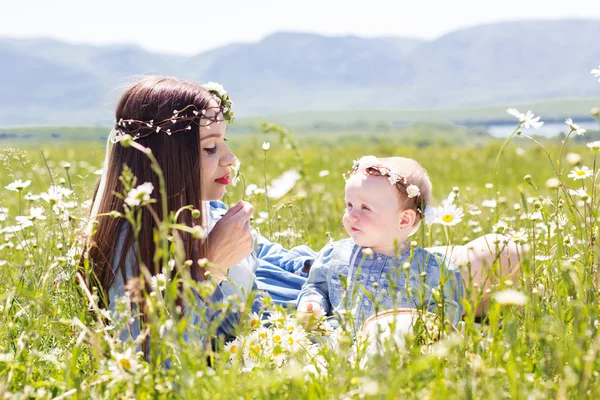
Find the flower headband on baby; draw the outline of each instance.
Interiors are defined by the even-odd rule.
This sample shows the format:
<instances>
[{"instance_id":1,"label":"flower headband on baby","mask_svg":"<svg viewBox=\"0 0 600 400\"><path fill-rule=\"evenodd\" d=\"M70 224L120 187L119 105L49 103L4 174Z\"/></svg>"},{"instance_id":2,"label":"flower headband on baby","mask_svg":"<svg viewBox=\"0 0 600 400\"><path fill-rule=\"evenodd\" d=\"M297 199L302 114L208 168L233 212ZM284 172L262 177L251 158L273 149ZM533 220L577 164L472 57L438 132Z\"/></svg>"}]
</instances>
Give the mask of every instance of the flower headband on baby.
<instances>
[{"instance_id":1,"label":"flower headband on baby","mask_svg":"<svg viewBox=\"0 0 600 400\"><path fill-rule=\"evenodd\" d=\"M218 98L218 106L210 107L199 109L193 103L180 110L174 110L172 117L159 121L142 121L131 119L121 119L116 122L111 140L114 144L118 142L126 135L130 135L135 140L148 136L154 133L164 133L171 135L178 132L192 130L192 123L200 126L204 126L210 129L210 124L226 121L230 124L234 121L234 113L231 108L233 103L222 85L214 82L209 82L200 86L209 92L216 101ZM174 129L175 124L181 124L182 128Z\"/></svg>"},{"instance_id":2,"label":"flower headband on baby","mask_svg":"<svg viewBox=\"0 0 600 400\"><path fill-rule=\"evenodd\" d=\"M360 172L364 173L368 175L388 177L390 184L397 187L400 192L405 192L408 198L415 199L417 206L417 211L422 214L419 204L420 203L419 199L421 194L419 187L413 184L410 184L406 176L394 172L388 167L383 164L374 156L365 156L360 159L354 161L352 170L345 174L344 175L344 179L348 179L350 176Z\"/></svg>"}]
</instances>

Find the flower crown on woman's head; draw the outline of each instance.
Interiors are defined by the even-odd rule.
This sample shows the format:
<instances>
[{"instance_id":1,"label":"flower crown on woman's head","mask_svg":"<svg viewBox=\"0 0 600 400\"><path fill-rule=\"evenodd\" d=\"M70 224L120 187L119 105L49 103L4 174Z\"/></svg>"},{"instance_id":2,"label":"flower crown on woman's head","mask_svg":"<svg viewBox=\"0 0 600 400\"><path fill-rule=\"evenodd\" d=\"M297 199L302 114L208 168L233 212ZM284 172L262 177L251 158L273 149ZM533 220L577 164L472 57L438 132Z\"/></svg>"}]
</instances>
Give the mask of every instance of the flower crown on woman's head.
<instances>
[{"instance_id":1,"label":"flower crown on woman's head","mask_svg":"<svg viewBox=\"0 0 600 400\"><path fill-rule=\"evenodd\" d=\"M129 135L135 140L148 136L154 133L164 133L171 135L178 132L192 130L192 123L201 126L205 126L209 130L211 124L226 121L230 124L234 121L234 113L232 110L232 101L222 85L215 82L209 82L200 86L211 94L213 98L218 99L218 106L206 107L202 109L198 109L193 103L180 110L174 110L173 114L170 118L159 121L143 121L131 119L121 119L115 123L114 132L112 142L117 144L125 135ZM175 129L170 129L174 124L178 124L184 122L189 122L183 128Z\"/></svg>"},{"instance_id":2,"label":"flower crown on woman's head","mask_svg":"<svg viewBox=\"0 0 600 400\"><path fill-rule=\"evenodd\" d=\"M419 186L408 183L407 176L393 172L390 168L383 164L374 156L365 156L360 159L354 161L352 170L345 174L344 175L344 179L348 179L352 175L362 172L368 175L388 177L390 184L397 187L401 192L405 192L408 198L418 200L421 194ZM420 208L416 209L421 213ZM418 206L419 201L417 201Z\"/></svg>"}]
</instances>

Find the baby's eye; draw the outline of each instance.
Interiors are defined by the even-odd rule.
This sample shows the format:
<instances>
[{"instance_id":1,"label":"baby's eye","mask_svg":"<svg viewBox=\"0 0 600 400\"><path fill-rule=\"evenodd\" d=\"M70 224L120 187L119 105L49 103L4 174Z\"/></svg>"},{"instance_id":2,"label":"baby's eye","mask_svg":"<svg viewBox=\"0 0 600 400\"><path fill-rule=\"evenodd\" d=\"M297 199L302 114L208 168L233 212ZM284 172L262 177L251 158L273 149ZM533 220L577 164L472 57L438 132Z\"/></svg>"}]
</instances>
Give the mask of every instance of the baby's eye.
<instances>
[{"instance_id":1,"label":"baby's eye","mask_svg":"<svg viewBox=\"0 0 600 400\"><path fill-rule=\"evenodd\" d=\"M214 147L210 148L204 148L205 151L209 154L215 154L217 149L217 148L216 144Z\"/></svg>"},{"instance_id":2,"label":"baby's eye","mask_svg":"<svg viewBox=\"0 0 600 400\"><path fill-rule=\"evenodd\" d=\"M370 210L369 207L363 204L361 208L364 210Z\"/></svg>"},{"instance_id":3,"label":"baby's eye","mask_svg":"<svg viewBox=\"0 0 600 400\"><path fill-rule=\"evenodd\" d=\"M351 203L347 203L346 207L347 205L347 209L351 209L352 208L352 204Z\"/></svg>"}]
</instances>

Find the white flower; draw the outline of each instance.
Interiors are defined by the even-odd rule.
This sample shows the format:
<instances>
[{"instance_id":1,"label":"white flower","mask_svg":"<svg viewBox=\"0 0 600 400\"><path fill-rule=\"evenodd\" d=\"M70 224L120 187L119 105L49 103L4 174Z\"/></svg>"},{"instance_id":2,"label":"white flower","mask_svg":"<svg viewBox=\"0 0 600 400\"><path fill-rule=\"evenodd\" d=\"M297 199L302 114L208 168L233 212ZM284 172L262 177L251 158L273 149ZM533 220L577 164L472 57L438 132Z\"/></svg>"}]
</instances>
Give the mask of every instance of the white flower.
<instances>
[{"instance_id":1,"label":"white flower","mask_svg":"<svg viewBox=\"0 0 600 400\"><path fill-rule=\"evenodd\" d=\"M566 162L571 165L575 165L577 164L581 161L581 157L579 154L575 153L567 153L565 157Z\"/></svg>"},{"instance_id":2,"label":"white flower","mask_svg":"<svg viewBox=\"0 0 600 400\"><path fill-rule=\"evenodd\" d=\"M591 149L593 151L600 151L600 141L595 141L593 142L587 143L587 147Z\"/></svg>"},{"instance_id":3,"label":"white flower","mask_svg":"<svg viewBox=\"0 0 600 400\"><path fill-rule=\"evenodd\" d=\"M30 210L30 214L29 218L32 220L44 220L47 218L44 214L44 208L40 207L31 207Z\"/></svg>"},{"instance_id":4,"label":"white flower","mask_svg":"<svg viewBox=\"0 0 600 400\"><path fill-rule=\"evenodd\" d=\"M581 129L579 125L574 123L571 118L567 118L565 121L565 125L566 124L569 126L570 130L574 132L578 135L583 135L586 131L586 130L582 128Z\"/></svg>"},{"instance_id":5,"label":"white flower","mask_svg":"<svg viewBox=\"0 0 600 400\"><path fill-rule=\"evenodd\" d=\"M31 201L32 202L37 201L39 200L41 196L39 195L35 195L29 192L29 193L23 196L23 199L27 201Z\"/></svg>"},{"instance_id":6,"label":"white flower","mask_svg":"<svg viewBox=\"0 0 600 400\"><path fill-rule=\"evenodd\" d=\"M226 354L228 354L230 360L234 358L240 351L241 343L240 338L237 338L232 341L228 342L224 347L224 350Z\"/></svg>"},{"instance_id":7,"label":"white flower","mask_svg":"<svg viewBox=\"0 0 600 400\"><path fill-rule=\"evenodd\" d=\"M135 357L133 353L131 347L123 353L118 353L116 352L112 354L116 362L116 368L124 370L128 372L132 373L136 372L139 366L139 363Z\"/></svg>"},{"instance_id":8,"label":"white flower","mask_svg":"<svg viewBox=\"0 0 600 400\"><path fill-rule=\"evenodd\" d=\"M527 241L527 233L522 229L521 229L517 231L513 231L510 235L510 240L511 240L516 243L522 243Z\"/></svg>"},{"instance_id":9,"label":"white flower","mask_svg":"<svg viewBox=\"0 0 600 400\"><path fill-rule=\"evenodd\" d=\"M431 223L435 224L435 223L444 225L448 226L452 226L457 224L462 221L464 215L462 207L457 207L452 204L447 204L434 210L435 217Z\"/></svg>"},{"instance_id":10,"label":"white flower","mask_svg":"<svg viewBox=\"0 0 600 400\"><path fill-rule=\"evenodd\" d=\"M264 188L260 188L255 184L249 184L246 188L246 192L245 192L247 196L251 196L257 194L261 194L265 193L265 189Z\"/></svg>"},{"instance_id":11,"label":"white flower","mask_svg":"<svg viewBox=\"0 0 600 400\"><path fill-rule=\"evenodd\" d=\"M412 185L412 184L408 186L406 190L407 192L408 197L411 198L416 197L420 195L420 191L418 187L416 185Z\"/></svg>"},{"instance_id":12,"label":"white flower","mask_svg":"<svg viewBox=\"0 0 600 400\"><path fill-rule=\"evenodd\" d=\"M543 125L544 123L540 121L540 117L535 117L532 111L528 111L524 114L520 112L514 108L510 108L506 110L509 114L514 116L518 119L520 123L522 123L525 128L534 127L532 128L537 129Z\"/></svg>"},{"instance_id":13,"label":"white flower","mask_svg":"<svg viewBox=\"0 0 600 400\"><path fill-rule=\"evenodd\" d=\"M31 184L31 180L28 180L24 182L21 180L15 180L15 181L5 187L5 189L9 190L10 191L20 191L27 187Z\"/></svg>"},{"instance_id":14,"label":"white flower","mask_svg":"<svg viewBox=\"0 0 600 400\"><path fill-rule=\"evenodd\" d=\"M508 289L497 293L494 296L495 300L500 304L505 305L516 305L521 306L527 303L527 297L522 293L518 291L512 289Z\"/></svg>"},{"instance_id":15,"label":"white flower","mask_svg":"<svg viewBox=\"0 0 600 400\"><path fill-rule=\"evenodd\" d=\"M320 171L318 175L320 176L318 177L324 177L329 175L330 173L330 171L328 170L324 170Z\"/></svg>"},{"instance_id":16,"label":"white flower","mask_svg":"<svg viewBox=\"0 0 600 400\"><path fill-rule=\"evenodd\" d=\"M593 171L588 168L587 166L580 167L582 168L577 167L576 166L574 170L570 171L572 172L567 176L575 180L579 180L587 178L592 176L593 175Z\"/></svg>"},{"instance_id":17,"label":"white flower","mask_svg":"<svg viewBox=\"0 0 600 400\"><path fill-rule=\"evenodd\" d=\"M263 150L265 151L269 150L271 145L270 144L269 142L263 142L262 147Z\"/></svg>"},{"instance_id":18,"label":"white flower","mask_svg":"<svg viewBox=\"0 0 600 400\"><path fill-rule=\"evenodd\" d=\"M491 208L496 208L497 206L497 201L494 199L486 199L482 201L482 207Z\"/></svg>"},{"instance_id":19,"label":"white flower","mask_svg":"<svg viewBox=\"0 0 600 400\"><path fill-rule=\"evenodd\" d=\"M282 197L292 189L300 178L299 173L294 169L292 169L283 173L280 177L275 179L271 182L271 186L267 189L267 197L274 199L278 199Z\"/></svg>"},{"instance_id":20,"label":"white flower","mask_svg":"<svg viewBox=\"0 0 600 400\"><path fill-rule=\"evenodd\" d=\"M161 292L166 288L167 284L167 279L163 272L151 277L150 285L152 289L156 292Z\"/></svg>"},{"instance_id":21,"label":"white flower","mask_svg":"<svg viewBox=\"0 0 600 400\"><path fill-rule=\"evenodd\" d=\"M492 232L499 234L502 234L509 229L508 223L502 219L492 227Z\"/></svg>"},{"instance_id":22,"label":"white flower","mask_svg":"<svg viewBox=\"0 0 600 400\"><path fill-rule=\"evenodd\" d=\"M47 192L39 194L41 198L50 204L54 205L62 201L63 197L69 197L73 192L73 191L60 186L52 185Z\"/></svg>"},{"instance_id":23,"label":"white flower","mask_svg":"<svg viewBox=\"0 0 600 400\"><path fill-rule=\"evenodd\" d=\"M150 195L154 188L151 182L147 182L133 189L129 192L127 197L125 200L126 204L132 207L137 206L141 204L150 200Z\"/></svg>"},{"instance_id":24,"label":"white flower","mask_svg":"<svg viewBox=\"0 0 600 400\"><path fill-rule=\"evenodd\" d=\"M591 70L591 74L595 76L593 77L600 77L600 67L599 65L598 69L593 69ZM600 83L600 78L599 81Z\"/></svg>"},{"instance_id":25,"label":"white flower","mask_svg":"<svg viewBox=\"0 0 600 400\"><path fill-rule=\"evenodd\" d=\"M239 173L241 165L241 163L240 159L236 157L236 162L234 166L232 168L232 175L233 177L231 181L231 185L235 187L239 181L240 177L239 178Z\"/></svg>"},{"instance_id":26,"label":"white flower","mask_svg":"<svg viewBox=\"0 0 600 400\"><path fill-rule=\"evenodd\" d=\"M360 158L357 162L359 163L359 169L363 171L367 169L368 168L373 167L379 165L379 161L378 160L375 156L370 155L368 156L364 156Z\"/></svg>"},{"instance_id":27,"label":"white flower","mask_svg":"<svg viewBox=\"0 0 600 400\"><path fill-rule=\"evenodd\" d=\"M589 198L590 197L586 190L582 188L582 189L575 190L573 189L567 189L569 195L576 196L583 198L585 200Z\"/></svg>"},{"instance_id":28,"label":"white flower","mask_svg":"<svg viewBox=\"0 0 600 400\"><path fill-rule=\"evenodd\" d=\"M218 92L219 96L224 96L222 95L228 94L227 93L223 86L216 82L211 82L213 81L206 83L201 85L201 87L210 92L210 91L214 91Z\"/></svg>"},{"instance_id":29,"label":"white flower","mask_svg":"<svg viewBox=\"0 0 600 400\"><path fill-rule=\"evenodd\" d=\"M546 186L551 189L555 189L559 187L560 185L560 181L559 179L555 177L550 177L546 182Z\"/></svg>"},{"instance_id":30,"label":"white flower","mask_svg":"<svg viewBox=\"0 0 600 400\"><path fill-rule=\"evenodd\" d=\"M401 181L402 177L398 174L392 172L388 174L388 179L391 185L395 185L399 182ZM406 180L405 181L406 183Z\"/></svg>"},{"instance_id":31,"label":"white flower","mask_svg":"<svg viewBox=\"0 0 600 400\"><path fill-rule=\"evenodd\" d=\"M362 250L363 255L368 258L373 256L373 250L370 248L367 247Z\"/></svg>"}]
</instances>

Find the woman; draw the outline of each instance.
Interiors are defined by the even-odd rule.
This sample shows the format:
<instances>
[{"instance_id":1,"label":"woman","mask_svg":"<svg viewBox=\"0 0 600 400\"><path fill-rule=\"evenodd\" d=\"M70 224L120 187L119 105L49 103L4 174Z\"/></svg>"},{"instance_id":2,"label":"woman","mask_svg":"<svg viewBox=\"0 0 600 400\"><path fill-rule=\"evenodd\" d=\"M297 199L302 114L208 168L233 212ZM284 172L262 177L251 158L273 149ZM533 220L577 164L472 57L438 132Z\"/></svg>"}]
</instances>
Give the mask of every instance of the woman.
<instances>
[{"instance_id":1,"label":"woman","mask_svg":"<svg viewBox=\"0 0 600 400\"><path fill-rule=\"evenodd\" d=\"M138 149L123 145L133 137L136 143L150 150L161 167L164 176L168 214L187 206L204 211L197 215L188 210L178 214L178 222L189 227L202 224L209 233L205 240L196 238L189 231L180 233L186 260L191 260L190 277L199 283L205 279L205 272L209 272L221 282L210 297L195 296L200 309L234 295L245 297L253 289L263 289L279 303L290 304L294 302L305 279L307 268L316 254L305 245L288 250L259 236L254 238L249 223L253 210L251 204L240 202L228 210L220 201L230 180L229 172L236 160L226 143L227 124L232 121L231 101L221 86L216 84L204 86L170 77L149 77L136 83L126 90L117 104L115 116L117 122L109 138L114 145L112 149L107 148L104 170L92 209L91 220L98 221L85 252L90 261L91 271L89 283L108 295L103 298L104 305L115 310L115 299L126 294L126 285L146 271L149 277L164 272L153 259L155 252L154 232L156 221L164 218L161 207L141 207L141 223L137 241L129 223L121 218L107 216L113 210L122 211L125 204L136 208L136 203L112 194L123 192L123 183L120 179L125 163L139 183L150 183L154 189L160 187L158 176L153 172L148 155ZM468 259L474 271L481 271L485 264L499 256L502 260L503 268L516 260L516 249L512 246L499 253L485 244L488 235L472 242L473 252L466 251L470 246L452 248L452 255L460 266ZM221 317L217 334L232 335L240 314L233 312ZM140 331L139 319L135 319L128 332L122 332L121 339L138 335ZM199 265L197 261L204 258L210 260L210 266ZM157 189L151 195L161 204L161 196ZM202 319L195 315L191 320L199 324ZM203 316L214 319L219 313ZM175 265L171 275L178 273ZM202 207L209 201L211 207ZM255 241L258 249L253 253ZM140 315L145 319L143 308ZM448 249L434 249L443 252Z\"/></svg>"}]
</instances>

